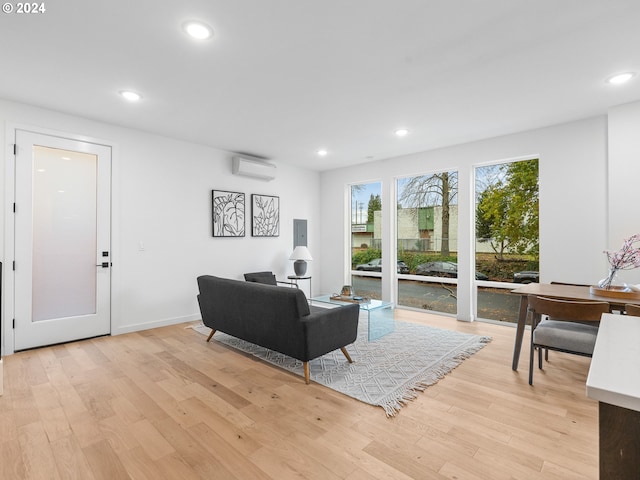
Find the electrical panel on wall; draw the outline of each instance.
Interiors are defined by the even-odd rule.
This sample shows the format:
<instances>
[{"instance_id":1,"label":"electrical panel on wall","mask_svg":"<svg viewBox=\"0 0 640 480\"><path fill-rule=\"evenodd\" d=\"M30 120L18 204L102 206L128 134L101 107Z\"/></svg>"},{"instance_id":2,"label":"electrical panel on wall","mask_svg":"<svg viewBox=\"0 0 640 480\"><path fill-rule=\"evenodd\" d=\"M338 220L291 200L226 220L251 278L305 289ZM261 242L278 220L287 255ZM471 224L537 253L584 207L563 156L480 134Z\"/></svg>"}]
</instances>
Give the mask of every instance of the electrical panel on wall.
<instances>
[{"instance_id":1,"label":"electrical panel on wall","mask_svg":"<svg viewBox=\"0 0 640 480\"><path fill-rule=\"evenodd\" d=\"M307 239L307 220L301 219L294 219L293 222L294 246L293 244L294 250L298 246L308 246Z\"/></svg>"}]
</instances>

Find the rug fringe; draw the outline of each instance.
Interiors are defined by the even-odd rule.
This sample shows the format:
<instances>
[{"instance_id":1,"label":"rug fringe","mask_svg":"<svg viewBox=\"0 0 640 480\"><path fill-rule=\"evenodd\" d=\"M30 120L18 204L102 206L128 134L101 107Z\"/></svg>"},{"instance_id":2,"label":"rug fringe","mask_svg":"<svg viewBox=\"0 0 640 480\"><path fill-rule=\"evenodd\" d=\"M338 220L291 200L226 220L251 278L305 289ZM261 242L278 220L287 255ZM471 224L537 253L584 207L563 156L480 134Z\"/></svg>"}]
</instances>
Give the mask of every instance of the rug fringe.
<instances>
[{"instance_id":1,"label":"rug fringe","mask_svg":"<svg viewBox=\"0 0 640 480\"><path fill-rule=\"evenodd\" d=\"M431 371L427 375L415 380L406 386L402 391L393 393L391 398L387 397L377 405L384 409L387 417L394 417L400 412L401 408L407 405L411 401L415 399L428 387L433 385L443 378L452 370L461 364L464 360L469 358L475 353L492 341L490 336L479 337L477 345L472 345L443 362Z\"/></svg>"}]
</instances>

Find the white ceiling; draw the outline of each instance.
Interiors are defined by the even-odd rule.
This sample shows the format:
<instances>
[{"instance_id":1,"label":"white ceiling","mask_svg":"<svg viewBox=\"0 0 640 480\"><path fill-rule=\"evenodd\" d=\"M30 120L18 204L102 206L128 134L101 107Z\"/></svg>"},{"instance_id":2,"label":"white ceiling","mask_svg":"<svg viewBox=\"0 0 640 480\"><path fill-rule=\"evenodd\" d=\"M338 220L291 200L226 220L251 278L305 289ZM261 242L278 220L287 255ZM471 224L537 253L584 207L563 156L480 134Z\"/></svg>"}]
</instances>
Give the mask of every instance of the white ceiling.
<instances>
[{"instance_id":1,"label":"white ceiling","mask_svg":"<svg viewBox=\"0 0 640 480\"><path fill-rule=\"evenodd\" d=\"M45 0L45 14L0 14L0 97L67 113L234 151L263 156L274 161L323 170L521 131L606 113L608 107L640 99L640 0L155 0ZM180 25L190 19L204 20L214 28L214 37L201 43L186 37ZM629 84L615 87L604 83L609 74L630 70L639 72ZM134 105L118 96L120 89L135 89L145 97ZM396 128L407 127L411 134L401 139L393 134ZM324 159L314 153L322 146L330 152Z\"/></svg>"}]
</instances>

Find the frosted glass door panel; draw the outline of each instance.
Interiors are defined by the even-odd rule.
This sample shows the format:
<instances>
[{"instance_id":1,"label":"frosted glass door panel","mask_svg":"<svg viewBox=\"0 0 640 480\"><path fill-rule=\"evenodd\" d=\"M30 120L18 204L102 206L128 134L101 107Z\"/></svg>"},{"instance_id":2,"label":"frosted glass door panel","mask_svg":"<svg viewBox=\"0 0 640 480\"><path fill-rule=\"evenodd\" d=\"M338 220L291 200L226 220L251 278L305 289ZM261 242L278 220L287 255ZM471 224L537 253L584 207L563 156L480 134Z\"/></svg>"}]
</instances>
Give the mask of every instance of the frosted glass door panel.
<instances>
[{"instance_id":1,"label":"frosted glass door panel","mask_svg":"<svg viewBox=\"0 0 640 480\"><path fill-rule=\"evenodd\" d=\"M91 314L96 313L97 187L97 155L39 146L33 146L33 259L32 322Z\"/></svg>"}]
</instances>

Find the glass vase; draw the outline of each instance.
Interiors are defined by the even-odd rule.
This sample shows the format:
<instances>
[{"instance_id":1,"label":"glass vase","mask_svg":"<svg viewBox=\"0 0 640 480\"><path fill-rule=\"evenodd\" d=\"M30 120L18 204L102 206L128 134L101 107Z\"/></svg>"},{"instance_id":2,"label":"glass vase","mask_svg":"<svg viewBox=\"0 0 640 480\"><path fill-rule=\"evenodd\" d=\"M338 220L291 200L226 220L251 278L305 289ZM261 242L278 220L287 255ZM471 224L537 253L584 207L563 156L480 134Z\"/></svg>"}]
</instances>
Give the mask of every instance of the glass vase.
<instances>
[{"instance_id":1,"label":"glass vase","mask_svg":"<svg viewBox=\"0 0 640 480\"><path fill-rule=\"evenodd\" d=\"M612 287L619 270L616 268L610 268L607 276L599 281L598 283L598 287L600 288L609 290Z\"/></svg>"}]
</instances>

